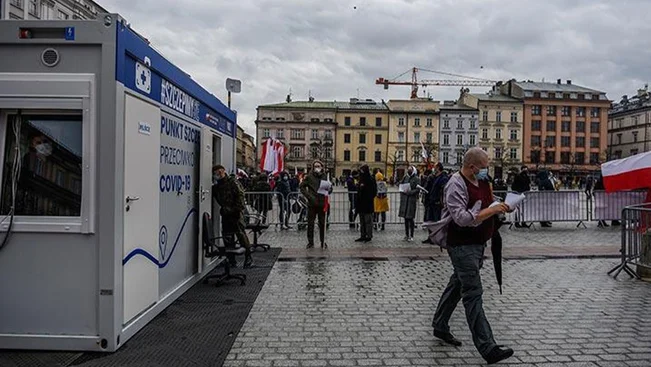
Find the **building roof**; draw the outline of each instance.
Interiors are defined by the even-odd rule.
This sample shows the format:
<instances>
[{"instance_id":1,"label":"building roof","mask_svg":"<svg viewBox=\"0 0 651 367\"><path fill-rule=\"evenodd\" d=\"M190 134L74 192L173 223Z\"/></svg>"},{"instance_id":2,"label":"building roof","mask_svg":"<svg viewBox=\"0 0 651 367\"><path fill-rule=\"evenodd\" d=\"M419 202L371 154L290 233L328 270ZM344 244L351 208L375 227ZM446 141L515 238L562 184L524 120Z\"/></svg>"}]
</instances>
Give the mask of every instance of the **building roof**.
<instances>
[{"instance_id":1,"label":"building roof","mask_svg":"<svg viewBox=\"0 0 651 367\"><path fill-rule=\"evenodd\" d=\"M277 103L275 104L261 105L258 107L269 108L285 108L308 109L312 108L317 109L335 109L335 102L331 101L292 101L290 102Z\"/></svg>"},{"instance_id":2,"label":"building roof","mask_svg":"<svg viewBox=\"0 0 651 367\"><path fill-rule=\"evenodd\" d=\"M456 102L458 103L450 104L445 104L440 105L440 108L441 112L446 111L452 110L461 111L465 111L478 112L478 109L468 106L464 104L460 103Z\"/></svg>"},{"instance_id":3,"label":"building roof","mask_svg":"<svg viewBox=\"0 0 651 367\"><path fill-rule=\"evenodd\" d=\"M335 102L336 108L344 110L378 110L385 111L389 109L385 104L381 102L377 102L369 100L362 101L356 102L357 101L345 102Z\"/></svg>"},{"instance_id":4,"label":"building roof","mask_svg":"<svg viewBox=\"0 0 651 367\"><path fill-rule=\"evenodd\" d=\"M509 96L492 92L493 93L477 94L469 94L476 98L480 101L501 102L521 102L520 100Z\"/></svg>"},{"instance_id":5,"label":"building roof","mask_svg":"<svg viewBox=\"0 0 651 367\"><path fill-rule=\"evenodd\" d=\"M388 110L387 106L382 101L378 102L370 99L359 99L351 98L350 102L326 101L296 101L265 105L261 105L258 107L267 108L279 108L302 109L331 109L354 110Z\"/></svg>"},{"instance_id":6,"label":"building roof","mask_svg":"<svg viewBox=\"0 0 651 367\"><path fill-rule=\"evenodd\" d=\"M651 108L651 95L646 88L638 90L638 95L631 97L623 96L620 102L614 103L609 111L609 115L624 113L631 113L636 112L640 110Z\"/></svg>"},{"instance_id":7,"label":"building roof","mask_svg":"<svg viewBox=\"0 0 651 367\"><path fill-rule=\"evenodd\" d=\"M605 92L600 91L588 88L573 84L553 83L544 82L522 81L514 81L513 83L519 87L526 91L541 92L549 92L572 93L584 93L601 94L605 94Z\"/></svg>"}]
</instances>

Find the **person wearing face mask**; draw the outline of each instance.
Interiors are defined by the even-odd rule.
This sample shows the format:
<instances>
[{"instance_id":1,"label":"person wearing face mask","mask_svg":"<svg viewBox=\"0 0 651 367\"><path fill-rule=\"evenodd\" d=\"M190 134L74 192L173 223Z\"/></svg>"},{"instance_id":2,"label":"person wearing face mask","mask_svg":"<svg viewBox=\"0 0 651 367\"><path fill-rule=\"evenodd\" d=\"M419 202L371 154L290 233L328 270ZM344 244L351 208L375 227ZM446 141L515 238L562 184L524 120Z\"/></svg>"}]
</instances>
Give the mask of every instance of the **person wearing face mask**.
<instances>
[{"instance_id":1,"label":"person wearing face mask","mask_svg":"<svg viewBox=\"0 0 651 367\"><path fill-rule=\"evenodd\" d=\"M418 199L420 191L417 187L420 183L420 179L418 176L418 171L414 166L410 166L407 171L407 173L403 178L400 185L408 185L407 189L401 192L400 194L399 217L404 218L405 228L405 240L411 242L413 241L415 226L415 219L418 203Z\"/></svg>"},{"instance_id":2,"label":"person wearing face mask","mask_svg":"<svg viewBox=\"0 0 651 367\"><path fill-rule=\"evenodd\" d=\"M214 200L216 200L220 207L220 214L223 234L233 234L237 237L239 244L245 248L245 258L244 267L247 268L253 266L253 260L251 254L251 245L245 231L245 226L243 213L245 209L245 200L244 193L241 187L234 177L227 176L225 168L221 165L217 165L213 167L213 178L212 195ZM232 266L237 265L233 256L229 260Z\"/></svg>"},{"instance_id":3,"label":"person wearing face mask","mask_svg":"<svg viewBox=\"0 0 651 367\"><path fill-rule=\"evenodd\" d=\"M463 344L450 333L449 321L459 301L463 300L467 320L475 347L489 364L496 363L512 356L514 350L497 345L483 309L483 289L480 276L486 243L494 234L495 216L510 210L506 204L500 203L492 206L493 196L488 179L488 155L481 148L475 147L468 150L464 156L462 169L450 177L444 191L445 205L443 211L443 219L438 222L447 225L439 229L446 235L442 240L446 245L454 271L439 301L432 323L434 336L451 345L458 346Z\"/></svg>"},{"instance_id":4,"label":"person wearing face mask","mask_svg":"<svg viewBox=\"0 0 651 367\"><path fill-rule=\"evenodd\" d=\"M289 224L289 196L291 191L290 188L289 175L287 172L283 171L280 176L280 179L277 184L275 188L277 198L279 206L279 221L281 230L286 230L290 229Z\"/></svg>"},{"instance_id":5,"label":"person wearing face mask","mask_svg":"<svg viewBox=\"0 0 651 367\"><path fill-rule=\"evenodd\" d=\"M318 217L319 237L322 248L327 248L325 241L325 224L327 208L327 196L318 192L322 182L326 179L323 170L323 164L320 160L315 160L312 165L312 170L303 180L300 185L300 191L307 200L308 205L307 232L308 243L307 248L309 249L314 247L314 232L315 222ZM332 188L328 189L331 193Z\"/></svg>"}]
</instances>

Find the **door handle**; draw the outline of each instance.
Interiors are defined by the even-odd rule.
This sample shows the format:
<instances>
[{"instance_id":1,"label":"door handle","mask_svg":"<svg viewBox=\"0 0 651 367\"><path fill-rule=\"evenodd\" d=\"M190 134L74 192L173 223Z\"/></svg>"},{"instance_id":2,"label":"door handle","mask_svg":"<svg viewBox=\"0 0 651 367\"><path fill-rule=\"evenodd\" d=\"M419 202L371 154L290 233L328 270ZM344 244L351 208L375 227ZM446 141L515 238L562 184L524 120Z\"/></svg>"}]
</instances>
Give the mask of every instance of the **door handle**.
<instances>
[{"instance_id":1,"label":"door handle","mask_svg":"<svg viewBox=\"0 0 651 367\"><path fill-rule=\"evenodd\" d=\"M200 191L200 200L202 201L206 200L206 195L211 193L210 189L203 189L203 187Z\"/></svg>"},{"instance_id":2,"label":"door handle","mask_svg":"<svg viewBox=\"0 0 651 367\"><path fill-rule=\"evenodd\" d=\"M126 203L131 203L129 202L140 200L140 197L133 197L127 196L126 201Z\"/></svg>"}]
</instances>

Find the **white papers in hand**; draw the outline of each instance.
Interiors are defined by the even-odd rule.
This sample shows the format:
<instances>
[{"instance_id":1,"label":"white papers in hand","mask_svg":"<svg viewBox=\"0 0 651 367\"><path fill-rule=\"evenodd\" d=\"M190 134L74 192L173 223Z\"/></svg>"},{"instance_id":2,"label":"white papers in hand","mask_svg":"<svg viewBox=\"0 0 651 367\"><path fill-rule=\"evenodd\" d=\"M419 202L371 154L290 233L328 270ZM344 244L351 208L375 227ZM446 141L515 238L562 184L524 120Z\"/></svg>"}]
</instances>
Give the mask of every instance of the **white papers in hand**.
<instances>
[{"instance_id":1,"label":"white papers in hand","mask_svg":"<svg viewBox=\"0 0 651 367\"><path fill-rule=\"evenodd\" d=\"M321 180L320 182L320 186L317 192L322 195L329 196L329 195L332 185L329 181L325 180Z\"/></svg>"},{"instance_id":2,"label":"white papers in hand","mask_svg":"<svg viewBox=\"0 0 651 367\"><path fill-rule=\"evenodd\" d=\"M399 192L404 193L408 192L410 189L410 184L408 183L404 183L399 185Z\"/></svg>"},{"instance_id":3,"label":"white papers in hand","mask_svg":"<svg viewBox=\"0 0 651 367\"><path fill-rule=\"evenodd\" d=\"M515 209L518 205L520 205L525 198L525 194L517 194L508 192L506 197L504 203L508 205L511 210ZM490 207L500 204L500 202L496 201L491 204Z\"/></svg>"},{"instance_id":4,"label":"white papers in hand","mask_svg":"<svg viewBox=\"0 0 651 367\"><path fill-rule=\"evenodd\" d=\"M525 198L525 194L520 194L512 193L508 192L506 197L505 202L508 205L510 209L514 209L518 206L523 202Z\"/></svg>"}]
</instances>

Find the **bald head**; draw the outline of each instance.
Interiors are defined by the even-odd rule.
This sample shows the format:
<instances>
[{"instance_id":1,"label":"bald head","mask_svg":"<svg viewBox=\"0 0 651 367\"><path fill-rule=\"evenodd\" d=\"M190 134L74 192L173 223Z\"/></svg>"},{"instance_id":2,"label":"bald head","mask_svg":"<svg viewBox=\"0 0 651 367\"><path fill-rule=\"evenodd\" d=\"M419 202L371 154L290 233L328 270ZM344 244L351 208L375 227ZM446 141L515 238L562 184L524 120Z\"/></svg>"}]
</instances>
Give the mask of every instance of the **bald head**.
<instances>
[{"instance_id":1,"label":"bald head","mask_svg":"<svg viewBox=\"0 0 651 367\"><path fill-rule=\"evenodd\" d=\"M464 155L463 164L464 168L469 168L473 166L480 168L485 168L488 164L488 156L486 152L482 149L478 147L473 147L468 150Z\"/></svg>"}]
</instances>

